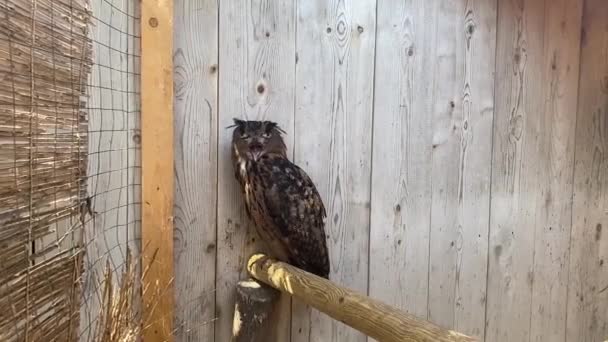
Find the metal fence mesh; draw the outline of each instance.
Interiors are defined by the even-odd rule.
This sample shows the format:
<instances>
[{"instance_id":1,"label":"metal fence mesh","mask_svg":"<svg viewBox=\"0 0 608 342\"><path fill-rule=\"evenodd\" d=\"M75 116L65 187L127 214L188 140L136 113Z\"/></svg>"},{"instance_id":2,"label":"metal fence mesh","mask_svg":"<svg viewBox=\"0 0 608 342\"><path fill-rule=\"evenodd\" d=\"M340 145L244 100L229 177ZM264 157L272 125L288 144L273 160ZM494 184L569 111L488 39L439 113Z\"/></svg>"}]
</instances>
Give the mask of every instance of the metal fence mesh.
<instances>
[{"instance_id":1,"label":"metal fence mesh","mask_svg":"<svg viewBox=\"0 0 608 342\"><path fill-rule=\"evenodd\" d=\"M81 340L88 341L95 339L105 330L118 329L102 311L109 306L106 283L110 278L117 282L125 273L138 272L137 268L129 264L128 252L137 255L139 248L141 183L140 166L140 116L139 93L140 35L139 2L130 0L92 0L93 25L92 32L94 62L89 82L88 93L89 134L87 184L89 191L92 216L85 224L84 235L85 250L81 321Z\"/></svg>"}]
</instances>

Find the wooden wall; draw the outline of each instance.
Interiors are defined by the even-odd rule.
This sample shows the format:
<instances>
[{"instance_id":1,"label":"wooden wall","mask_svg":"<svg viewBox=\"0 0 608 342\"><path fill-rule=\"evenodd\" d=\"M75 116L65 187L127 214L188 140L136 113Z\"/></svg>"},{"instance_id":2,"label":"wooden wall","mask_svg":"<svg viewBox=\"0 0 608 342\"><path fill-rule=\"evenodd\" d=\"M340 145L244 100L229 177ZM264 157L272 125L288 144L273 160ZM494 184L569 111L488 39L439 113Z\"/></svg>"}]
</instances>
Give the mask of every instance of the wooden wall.
<instances>
[{"instance_id":1,"label":"wooden wall","mask_svg":"<svg viewBox=\"0 0 608 342\"><path fill-rule=\"evenodd\" d=\"M276 120L286 131L290 156L312 176L326 204L333 280L435 322L490 341L599 341L608 336L608 104L608 4L605 0L374 0L244 1L175 0L175 93L176 161L175 248L177 341L227 341L231 332L235 281L247 276L243 266L249 254L262 248L246 217L230 164L228 127L233 117ZM367 341L366 337L286 297L276 312L270 341Z\"/></svg>"}]
</instances>

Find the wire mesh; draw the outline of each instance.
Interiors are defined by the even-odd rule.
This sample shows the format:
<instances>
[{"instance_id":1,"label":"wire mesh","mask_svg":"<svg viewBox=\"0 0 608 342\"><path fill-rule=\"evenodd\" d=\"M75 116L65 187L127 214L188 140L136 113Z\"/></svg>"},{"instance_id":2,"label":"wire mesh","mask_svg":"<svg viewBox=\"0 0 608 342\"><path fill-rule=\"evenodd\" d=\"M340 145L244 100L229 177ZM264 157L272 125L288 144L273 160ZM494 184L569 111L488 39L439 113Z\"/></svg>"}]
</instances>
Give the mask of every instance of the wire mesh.
<instances>
[{"instance_id":1,"label":"wire mesh","mask_svg":"<svg viewBox=\"0 0 608 342\"><path fill-rule=\"evenodd\" d=\"M84 236L85 249L82 300L80 340L85 341L98 340L100 335L117 332L113 324L133 324L137 317L127 317L131 322L115 322L110 314L104 313L111 301L107 286L112 278L116 284L125 274L130 284L122 283L137 296L133 274L139 272L129 254L139 252L140 213L141 195L140 154L139 67L140 61L139 2L130 0L92 0L92 33L94 62L88 88L89 139L88 154L89 159L87 184L90 192L91 216L85 225ZM135 311L132 315L137 316L137 307L129 307Z\"/></svg>"},{"instance_id":2,"label":"wire mesh","mask_svg":"<svg viewBox=\"0 0 608 342\"><path fill-rule=\"evenodd\" d=\"M129 0L0 0L0 313L0 341L107 341L107 330L118 318L108 305L113 293L122 291L126 285L129 297L137 298L139 273L134 261L140 249L140 156L139 65L140 61L139 2ZM137 300L129 300L127 304L135 319L138 314Z\"/></svg>"}]
</instances>

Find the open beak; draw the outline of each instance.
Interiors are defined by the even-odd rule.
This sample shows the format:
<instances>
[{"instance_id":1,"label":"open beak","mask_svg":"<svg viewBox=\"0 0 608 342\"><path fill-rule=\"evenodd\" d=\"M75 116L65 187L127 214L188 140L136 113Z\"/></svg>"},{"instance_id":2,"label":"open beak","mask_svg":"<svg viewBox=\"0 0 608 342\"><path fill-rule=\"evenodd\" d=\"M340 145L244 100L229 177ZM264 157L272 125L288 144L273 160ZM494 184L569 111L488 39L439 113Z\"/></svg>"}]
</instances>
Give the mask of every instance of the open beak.
<instances>
[{"instance_id":1,"label":"open beak","mask_svg":"<svg viewBox=\"0 0 608 342\"><path fill-rule=\"evenodd\" d=\"M250 148L249 155L250 159L257 162L259 160L263 153L263 150L261 146L251 146Z\"/></svg>"},{"instance_id":2,"label":"open beak","mask_svg":"<svg viewBox=\"0 0 608 342\"><path fill-rule=\"evenodd\" d=\"M251 154L251 158L255 161L257 162L260 158L262 154L262 151L260 150L256 151L252 151Z\"/></svg>"}]
</instances>

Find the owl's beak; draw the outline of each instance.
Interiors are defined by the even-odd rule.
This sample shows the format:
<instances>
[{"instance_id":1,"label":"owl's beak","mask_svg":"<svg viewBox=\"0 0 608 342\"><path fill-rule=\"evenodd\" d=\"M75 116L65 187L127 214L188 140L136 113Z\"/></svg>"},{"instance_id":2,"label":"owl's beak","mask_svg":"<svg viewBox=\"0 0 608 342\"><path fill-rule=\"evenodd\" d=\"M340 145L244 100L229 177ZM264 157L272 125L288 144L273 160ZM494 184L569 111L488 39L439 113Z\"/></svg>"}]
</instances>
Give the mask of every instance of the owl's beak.
<instances>
[{"instance_id":1,"label":"owl's beak","mask_svg":"<svg viewBox=\"0 0 608 342\"><path fill-rule=\"evenodd\" d=\"M259 160L263 153L263 146L260 144L254 144L250 145L249 153L249 157L254 161L258 161Z\"/></svg>"},{"instance_id":2,"label":"owl's beak","mask_svg":"<svg viewBox=\"0 0 608 342\"><path fill-rule=\"evenodd\" d=\"M258 151L252 151L250 152L250 156L252 160L257 162L260 158L262 154L262 151L260 150L256 150Z\"/></svg>"}]
</instances>

